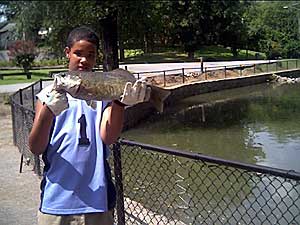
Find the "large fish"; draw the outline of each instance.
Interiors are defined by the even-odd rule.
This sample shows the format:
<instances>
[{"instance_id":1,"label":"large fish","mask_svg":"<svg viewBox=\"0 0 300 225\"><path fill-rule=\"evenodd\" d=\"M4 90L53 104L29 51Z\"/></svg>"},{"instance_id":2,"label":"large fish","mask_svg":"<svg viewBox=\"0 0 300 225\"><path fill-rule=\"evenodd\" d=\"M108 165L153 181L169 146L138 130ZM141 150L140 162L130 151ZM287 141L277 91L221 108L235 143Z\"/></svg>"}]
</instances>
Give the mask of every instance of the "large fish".
<instances>
[{"instance_id":1,"label":"large fish","mask_svg":"<svg viewBox=\"0 0 300 225\"><path fill-rule=\"evenodd\" d=\"M54 88L57 90L64 90L70 94L75 98L86 100L119 100L124 91L125 86L128 81L134 83L136 79L133 74L132 74L126 70L120 69L116 69L108 72L90 72L76 71L62 72L54 75ZM165 99L170 95L170 91L159 87L147 84L151 89L150 99L149 100L159 112L163 112L163 103Z\"/></svg>"}]
</instances>

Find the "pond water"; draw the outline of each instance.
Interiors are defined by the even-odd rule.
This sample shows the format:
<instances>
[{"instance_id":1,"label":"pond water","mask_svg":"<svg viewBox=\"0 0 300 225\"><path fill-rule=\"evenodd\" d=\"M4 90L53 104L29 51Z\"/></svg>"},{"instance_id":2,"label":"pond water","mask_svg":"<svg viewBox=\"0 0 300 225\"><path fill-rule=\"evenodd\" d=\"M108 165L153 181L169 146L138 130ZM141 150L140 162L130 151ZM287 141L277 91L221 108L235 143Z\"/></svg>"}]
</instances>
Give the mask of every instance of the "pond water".
<instances>
[{"instance_id":1,"label":"pond water","mask_svg":"<svg viewBox=\"0 0 300 225\"><path fill-rule=\"evenodd\" d=\"M183 99L167 109L167 113L161 116L153 116L136 127L123 133L122 137L127 139L149 144L184 150L219 157L226 159L268 166L281 169L294 170L300 172L300 162L299 164L300 153L300 84L288 84L279 86L272 84L261 84L251 86L203 94Z\"/></svg>"}]
</instances>

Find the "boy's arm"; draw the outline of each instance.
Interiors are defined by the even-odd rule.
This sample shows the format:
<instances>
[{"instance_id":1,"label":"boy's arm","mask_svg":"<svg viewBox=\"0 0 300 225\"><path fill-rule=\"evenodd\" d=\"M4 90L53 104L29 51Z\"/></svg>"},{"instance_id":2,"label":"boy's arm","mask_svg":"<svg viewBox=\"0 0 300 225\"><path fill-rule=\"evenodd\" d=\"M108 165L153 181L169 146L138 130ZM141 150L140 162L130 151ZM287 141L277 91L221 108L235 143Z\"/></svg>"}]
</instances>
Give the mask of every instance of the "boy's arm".
<instances>
[{"instance_id":1,"label":"boy's arm","mask_svg":"<svg viewBox=\"0 0 300 225\"><path fill-rule=\"evenodd\" d=\"M112 106L109 106L104 110L100 127L100 132L101 138L104 143L108 145L114 143L120 135L123 127L124 115L124 107L119 104L118 104L113 101L111 105Z\"/></svg>"},{"instance_id":2,"label":"boy's arm","mask_svg":"<svg viewBox=\"0 0 300 225\"><path fill-rule=\"evenodd\" d=\"M47 146L49 139L52 123L53 123L54 115L51 111L47 106L42 104L40 100L37 100L36 105L36 109L35 116L32 129L29 136L29 148L32 153L38 155L43 153Z\"/></svg>"},{"instance_id":3,"label":"boy's arm","mask_svg":"<svg viewBox=\"0 0 300 225\"><path fill-rule=\"evenodd\" d=\"M38 100L37 100L35 117L32 129L29 136L29 147L31 152L38 155L43 153L46 148L48 144L51 128L53 122L54 116L59 115L63 111L68 108L68 102L67 97L65 92L59 92L53 89L51 84L37 94Z\"/></svg>"},{"instance_id":4,"label":"boy's arm","mask_svg":"<svg viewBox=\"0 0 300 225\"><path fill-rule=\"evenodd\" d=\"M128 81L124 89L123 94L120 99L120 101L116 100L112 102L112 105L108 107L104 110L102 119L101 123L100 132L101 137L104 143L109 145L115 142L120 135L123 127L124 115L124 107L129 105L133 105L137 104L141 102L148 101L150 94L151 89L147 88L146 82L141 80L137 80L134 84Z\"/></svg>"}]
</instances>

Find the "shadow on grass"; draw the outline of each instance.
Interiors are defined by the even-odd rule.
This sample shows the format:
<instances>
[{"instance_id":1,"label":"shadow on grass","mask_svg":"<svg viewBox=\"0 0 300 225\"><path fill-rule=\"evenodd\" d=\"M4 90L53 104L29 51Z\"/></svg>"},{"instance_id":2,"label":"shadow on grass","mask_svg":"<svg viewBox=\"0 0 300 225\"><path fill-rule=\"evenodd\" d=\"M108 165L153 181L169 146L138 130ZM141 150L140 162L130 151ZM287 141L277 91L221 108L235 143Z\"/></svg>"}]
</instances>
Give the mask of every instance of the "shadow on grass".
<instances>
[{"instance_id":1,"label":"shadow on grass","mask_svg":"<svg viewBox=\"0 0 300 225\"><path fill-rule=\"evenodd\" d=\"M196 61L196 59L189 59L186 54L174 51L168 51L166 52L158 52L148 53L144 53L137 55L129 57L127 57L124 61L124 63L154 63L173 62L188 62Z\"/></svg>"},{"instance_id":2,"label":"shadow on grass","mask_svg":"<svg viewBox=\"0 0 300 225\"><path fill-rule=\"evenodd\" d=\"M263 54L251 51L241 50L239 51L237 56L233 56L230 49L216 46L208 46L196 51L195 52L194 58L189 58L187 54L182 51L163 51L148 53L143 53L142 51L138 54L125 58L124 63L159 63L182 62L199 62L202 56L204 61L226 61L241 60L264 59L265 57Z\"/></svg>"}]
</instances>

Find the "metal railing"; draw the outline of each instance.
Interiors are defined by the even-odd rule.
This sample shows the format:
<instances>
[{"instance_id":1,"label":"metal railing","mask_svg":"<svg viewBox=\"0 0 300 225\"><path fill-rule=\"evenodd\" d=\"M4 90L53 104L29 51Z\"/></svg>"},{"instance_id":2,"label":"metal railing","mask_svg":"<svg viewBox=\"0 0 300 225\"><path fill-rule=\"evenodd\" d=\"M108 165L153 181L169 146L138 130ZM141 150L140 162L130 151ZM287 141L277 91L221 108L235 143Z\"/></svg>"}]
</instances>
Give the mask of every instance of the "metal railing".
<instances>
[{"instance_id":1,"label":"metal railing","mask_svg":"<svg viewBox=\"0 0 300 225\"><path fill-rule=\"evenodd\" d=\"M300 173L293 171L289 171L231 161L199 154L148 145L125 140L121 141L113 146L115 181L118 192L117 212L118 218L118 224L271 224L300 224Z\"/></svg>"},{"instance_id":2,"label":"metal railing","mask_svg":"<svg viewBox=\"0 0 300 225\"><path fill-rule=\"evenodd\" d=\"M21 89L12 95L10 97L11 110L12 114L13 138L14 146L17 146L21 154L20 165L20 172L22 172L23 160L25 156L27 162L31 162L34 166L34 170L38 175L42 175L42 169L43 165L41 165L42 161L36 156L32 154L29 150L29 146L28 139L33 123L34 118L35 100L35 95L40 92L43 87L43 82L52 79L42 79L32 84L27 87Z\"/></svg>"},{"instance_id":3,"label":"metal railing","mask_svg":"<svg viewBox=\"0 0 300 225\"><path fill-rule=\"evenodd\" d=\"M255 165L251 165L190 153L122 140L113 147L113 156L110 162L114 171L114 177L117 190L117 224L300 224L300 176L298 172L281 170ZM45 80L41 80L25 88L21 89L10 97L13 123L14 144L19 148L21 155L20 171L22 171L23 156L34 165L34 171L40 176L43 165L40 158L31 154L28 147L28 137L31 129L34 116L35 96L41 89Z\"/></svg>"},{"instance_id":4,"label":"metal railing","mask_svg":"<svg viewBox=\"0 0 300 225\"><path fill-rule=\"evenodd\" d=\"M165 87L173 86L175 82L176 83L184 83L196 81L204 81L211 80L228 78L233 77L254 75L262 73L271 72L275 72L287 70L295 69L299 68L300 64L300 59L292 59L288 60L282 60L270 61L265 63L249 64L244 64L225 66L215 66L191 68L183 68L166 70L158 71L144 72L134 73L138 79L144 76L148 77L151 82L151 76L154 80L154 84L156 82L163 85Z\"/></svg>"}]
</instances>

